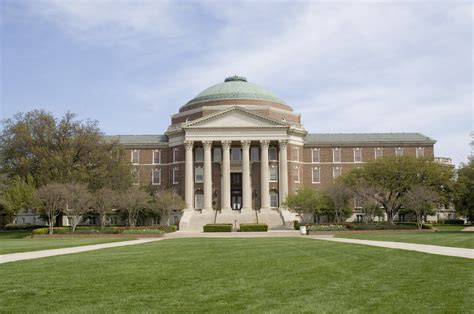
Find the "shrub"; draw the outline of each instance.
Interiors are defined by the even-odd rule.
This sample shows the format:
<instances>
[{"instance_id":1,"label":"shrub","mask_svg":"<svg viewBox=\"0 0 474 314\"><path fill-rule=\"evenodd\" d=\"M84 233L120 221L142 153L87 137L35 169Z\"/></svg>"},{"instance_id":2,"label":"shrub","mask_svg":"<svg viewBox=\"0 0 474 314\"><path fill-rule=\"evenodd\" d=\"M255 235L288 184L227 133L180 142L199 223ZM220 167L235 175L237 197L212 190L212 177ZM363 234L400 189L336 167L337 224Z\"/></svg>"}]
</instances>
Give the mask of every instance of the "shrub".
<instances>
[{"instance_id":1,"label":"shrub","mask_svg":"<svg viewBox=\"0 0 474 314\"><path fill-rule=\"evenodd\" d=\"M396 226L401 227L405 226L406 227L410 226L412 228L406 228L409 229L414 229L418 228L418 226L416 222L400 222L396 224ZM431 224L423 224L422 227L422 229L433 229L433 225Z\"/></svg>"},{"instance_id":2,"label":"shrub","mask_svg":"<svg viewBox=\"0 0 474 314\"><path fill-rule=\"evenodd\" d=\"M206 232L231 232L232 230L232 224L207 224L203 226L203 231Z\"/></svg>"},{"instance_id":3,"label":"shrub","mask_svg":"<svg viewBox=\"0 0 474 314\"><path fill-rule=\"evenodd\" d=\"M266 224L240 224L240 231L243 232L264 232L268 231L268 225Z\"/></svg>"},{"instance_id":4,"label":"shrub","mask_svg":"<svg viewBox=\"0 0 474 314\"><path fill-rule=\"evenodd\" d=\"M121 233L126 234L161 234L165 233L165 232L159 229L143 229L135 228L133 229L125 230Z\"/></svg>"},{"instance_id":5,"label":"shrub","mask_svg":"<svg viewBox=\"0 0 474 314\"><path fill-rule=\"evenodd\" d=\"M14 223L5 225L5 230L31 230L39 228L44 228L44 225L25 224L12 224Z\"/></svg>"},{"instance_id":6,"label":"shrub","mask_svg":"<svg viewBox=\"0 0 474 314\"><path fill-rule=\"evenodd\" d=\"M346 226L339 224L335 225L314 225L308 226L308 231L345 231L349 230Z\"/></svg>"},{"instance_id":7,"label":"shrub","mask_svg":"<svg viewBox=\"0 0 474 314\"><path fill-rule=\"evenodd\" d=\"M299 230L300 228L300 222L298 220L294 220L293 222L293 226L295 230Z\"/></svg>"},{"instance_id":8,"label":"shrub","mask_svg":"<svg viewBox=\"0 0 474 314\"><path fill-rule=\"evenodd\" d=\"M67 234L71 232L71 229L68 227L54 227L53 229L53 233L56 234ZM38 229L34 229L32 232L32 234L36 235L43 234L48 234L49 232L49 228L40 228Z\"/></svg>"},{"instance_id":9,"label":"shrub","mask_svg":"<svg viewBox=\"0 0 474 314\"><path fill-rule=\"evenodd\" d=\"M465 223L466 222L462 219L447 219L449 220L445 220L441 221L441 223L446 224L461 225L464 225Z\"/></svg>"}]
</instances>

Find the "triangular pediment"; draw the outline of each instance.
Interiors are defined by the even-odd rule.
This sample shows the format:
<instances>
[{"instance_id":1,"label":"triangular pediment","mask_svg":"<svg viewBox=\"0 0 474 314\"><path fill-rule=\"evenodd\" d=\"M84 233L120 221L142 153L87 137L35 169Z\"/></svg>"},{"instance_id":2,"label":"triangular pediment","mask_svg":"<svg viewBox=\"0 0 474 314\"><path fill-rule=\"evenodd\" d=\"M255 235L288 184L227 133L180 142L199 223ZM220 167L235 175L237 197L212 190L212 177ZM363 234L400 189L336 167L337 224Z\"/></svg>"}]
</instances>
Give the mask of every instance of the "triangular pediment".
<instances>
[{"instance_id":1,"label":"triangular pediment","mask_svg":"<svg viewBox=\"0 0 474 314\"><path fill-rule=\"evenodd\" d=\"M216 113L185 123L184 128L282 128L289 127L287 123L266 117L257 114L248 110L238 107L233 107L230 109Z\"/></svg>"}]
</instances>

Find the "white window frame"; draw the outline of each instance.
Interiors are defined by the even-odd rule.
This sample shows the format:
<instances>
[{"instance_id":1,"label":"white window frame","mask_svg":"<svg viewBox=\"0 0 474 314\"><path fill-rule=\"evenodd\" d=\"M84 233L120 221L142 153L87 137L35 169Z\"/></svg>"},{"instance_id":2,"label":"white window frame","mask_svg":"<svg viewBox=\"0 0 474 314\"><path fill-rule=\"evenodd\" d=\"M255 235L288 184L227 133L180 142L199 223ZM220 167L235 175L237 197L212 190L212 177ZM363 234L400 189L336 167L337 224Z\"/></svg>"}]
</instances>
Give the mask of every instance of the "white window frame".
<instances>
[{"instance_id":1,"label":"white window frame","mask_svg":"<svg viewBox=\"0 0 474 314\"><path fill-rule=\"evenodd\" d=\"M312 148L312 163L320 163L320 148ZM317 160L315 162L315 156L317 156Z\"/></svg>"},{"instance_id":2,"label":"white window frame","mask_svg":"<svg viewBox=\"0 0 474 314\"><path fill-rule=\"evenodd\" d=\"M295 154L295 159L293 160L298 161L300 160L299 156L300 158L299 148L300 147L297 146L293 147Z\"/></svg>"},{"instance_id":3,"label":"white window frame","mask_svg":"<svg viewBox=\"0 0 474 314\"><path fill-rule=\"evenodd\" d=\"M155 149L154 151L153 149L153 156L152 154L153 161L152 159L152 164L161 164L161 150ZM156 162L156 155L158 155L158 162Z\"/></svg>"},{"instance_id":4,"label":"white window frame","mask_svg":"<svg viewBox=\"0 0 474 314\"><path fill-rule=\"evenodd\" d=\"M395 156L398 157L402 157L404 154L404 147L396 147L395 150Z\"/></svg>"},{"instance_id":5,"label":"white window frame","mask_svg":"<svg viewBox=\"0 0 474 314\"><path fill-rule=\"evenodd\" d=\"M214 147L213 150L213 161L216 162L221 162L222 160L222 148L220 147Z\"/></svg>"},{"instance_id":6,"label":"white window frame","mask_svg":"<svg viewBox=\"0 0 474 314\"><path fill-rule=\"evenodd\" d=\"M269 166L269 181L272 182L277 182L278 180L278 169L277 165L273 164L272 164L270 165ZM273 170L275 175L273 179L272 178L272 170Z\"/></svg>"},{"instance_id":7,"label":"white window frame","mask_svg":"<svg viewBox=\"0 0 474 314\"><path fill-rule=\"evenodd\" d=\"M202 147L196 147L194 153L194 161L197 162L203 162L204 160L204 148ZM200 158L201 156L202 158L202 159Z\"/></svg>"},{"instance_id":8,"label":"white window frame","mask_svg":"<svg viewBox=\"0 0 474 314\"><path fill-rule=\"evenodd\" d=\"M131 151L131 163L134 165L138 165L140 162L140 150L135 149ZM134 153L137 153L137 162L134 162Z\"/></svg>"},{"instance_id":9,"label":"white window frame","mask_svg":"<svg viewBox=\"0 0 474 314\"><path fill-rule=\"evenodd\" d=\"M179 168L178 167L174 167L172 170L172 183L174 184L178 184L179 182L178 183L177 173L179 170Z\"/></svg>"},{"instance_id":10,"label":"white window frame","mask_svg":"<svg viewBox=\"0 0 474 314\"><path fill-rule=\"evenodd\" d=\"M176 147L174 148L173 149L173 163L176 163L177 161L177 154L178 148Z\"/></svg>"},{"instance_id":11,"label":"white window frame","mask_svg":"<svg viewBox=\"0 0 474 314\"><path fill-rule=\"evenodd\" d=\"M132 184L135 185L139 185L140 183L140 173L138 168L136 167L135 166L132 170L132 181L133 179ZM136 181L135 179L136 177Z\"/></svg>"},{"instance_id":12,"label":"white window frame","mask_svg":"<svg viewBox=\"0 0 474 314\"><path fill-rule=\"evenodd\" d=\"M152 185L161 185L161 169L152 169ZM158 174L158 179L159 179L157 183L155 182L155 178L157 172Z\"/></svg>"},{"instance_id":13,"label":"white window frame","mask_svg":"<svg viewBox=\"0 0 474 314\"><path fill-rule=\"evenodd\" d=\"M342 167L340 166L335 166L337 167L333 167L333 179L335 179L342 175ZM336 177L336 171L339 171L339 173Z\"/></svg>"},{"instance_id":14,"label":"white window frame","mask_svg":"<svg viewBox=\"0 0 474 314\"><path fill-rule=\"evenodd\" d=\"M363 148L358 147L354 148L354 163L359 163L363 162L363 158L362 149ZM356 160L356 153L360 154L360 160Z\"/></svg>"},{"instance_id":15,"label":"white window frame","mask_svg":"<svg viewBox=\"0 0 474 314\"><path fill-rule=\"evenodd\" d=\"M425 148L423 147L417 147L416 150L416 158L424 158L425 152ZM420 154L421 151L421 156Z\"/></svg>"},{"instance_id":16,"label":"white window frame","mask_svg":"<svg viewBox=\"0 0 474 314\"><path fill-rule=\"evenodd\" d=\"M297 170L296 171L297 176L296 181L293 177L294 182L296 183L300 183L300 167L298 166L294 166L294 170L293 171Z\"/></svg>"},{"instance_id":17,"label":"white window frame","mask_svg":"<svg viewBox=\"0 0 474 314\"><path fill-rule=\"evenodd\" d=\"M276 146L270 146L268 150L268 157L269 161L277 161L278 159L278 151ZM272 158L272 153L273 155L272 151L273 153L274 151L274 158Z\"/></svg>"},{"instance_id":18,"label":"white window frame","mask_svg":"<svg viewBox=\"0 0 474 314\"><path fill-rule=\"evenodd\" d=\"M333 157L333 163L341 163L342 161L342 157L341 148L337 147L333 148L332 147ZM338 159L340 160L336 160L336 152L338 152Z\"/></svg>"},{"instance_id":19,"label":"white window frame","mask_svg":"<svg viewBox=\"0 0 474 314\"><path fill-rule=\"evenodd\" d=\"M312 183L315 184L320 184L321 182L321 168L319 167L313 167L312 170ZM318 175L318 180L315 180L314 173L314 171L317 171Z\"/></svg>"},{"instance_id":20,"label":"white window frame","mask_svg":"<svg viewBox=\"0 0 474 314\"><path fill-rule=\"evenodd\" d=\"M380 158L383 157L383 147L376 147L378 148L374 148L374 159ZM377 155L377 152L380 152L380 156Z\"/></svg>"},{"instance_id":21,"label":"white window frame","mask_svg":"<svg viewBox=\"0 0 474 314\"><path fill-rule=\"evenodd\" d=\"M195 166L194 177L194 182L197 183L203 183L204 181L204 170L202 166L197 166L196 168ZM198 180L198 168L200 173L201 172L202 173L201 177L203 178L200 180Z\"/></svg>"}]
</instances>

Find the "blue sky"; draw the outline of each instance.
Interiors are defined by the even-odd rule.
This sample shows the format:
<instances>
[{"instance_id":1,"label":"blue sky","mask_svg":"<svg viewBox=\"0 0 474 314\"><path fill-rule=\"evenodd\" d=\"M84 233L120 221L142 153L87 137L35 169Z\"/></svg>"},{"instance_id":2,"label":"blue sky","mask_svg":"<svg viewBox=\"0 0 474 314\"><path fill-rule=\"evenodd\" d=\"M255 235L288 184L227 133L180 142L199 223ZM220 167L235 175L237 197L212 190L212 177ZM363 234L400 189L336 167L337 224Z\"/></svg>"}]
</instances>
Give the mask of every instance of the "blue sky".
<instances>
[{"instance_id":1,"label":"blue sky","mask_svg":"<svg viewBox=\"0 0 474 314\"><path fill-rule=\"evenodd\" d=\"M456 164L467 159L469 152L469 133L473 130L472 39L473 8L471 1L327 1L317 2L277 1L88 1L0 0L1 56L1 118L11 117L16 112L42 108L58 116L69 110L84 118L96 119L106 134L157 134L165 131L170 121L169 116L202 90L236 73L272 91L302 115L304 125L309 132L421 132L437 140L434 154L453 158Z\"/></svg>"}]
</instances>

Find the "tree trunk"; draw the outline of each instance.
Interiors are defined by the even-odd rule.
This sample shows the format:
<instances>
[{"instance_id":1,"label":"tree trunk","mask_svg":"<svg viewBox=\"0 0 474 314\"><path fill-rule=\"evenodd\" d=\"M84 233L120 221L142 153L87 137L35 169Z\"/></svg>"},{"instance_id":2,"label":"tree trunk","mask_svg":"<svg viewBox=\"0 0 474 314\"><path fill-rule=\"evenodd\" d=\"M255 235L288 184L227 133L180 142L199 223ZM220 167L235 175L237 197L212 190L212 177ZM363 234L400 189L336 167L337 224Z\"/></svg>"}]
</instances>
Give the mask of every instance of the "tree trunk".
<instances>
[{"instance_id":1,"label":"tree trunk","mask_svg":"<svg viewBox=\"0 0 474 314\"><path fill-rule=\"evenodd\" d=\"M100 216L101 224L101 229L104 230L106 225L106 215L104 211L103 214L102 212Z\"/></svg>"},{"instance_id":2,"label":"tree trunk","mask_svg":"<svg viewBox=\"0 0 474 314\"><path fill-rule=\"evenodd\" d=\"M390 224L392 225L396 224L394 222L394 217L393 210L389 209L387 210L386 211L387 215L387 219Z\"/></svg>"},{"instance_id":3,"label":"tree trunk","mask_svg":"<svg viewBox=\"0 0 474 314\"><path fill-rule=\"evenodd\" d=\"M49 230L49 235L52 235L53 233L54 224L53 219L54 218L50 217L48 218Z\"/></svg>"},{"instance_id":4,"label":"tree trunk","mask_svg":"<svg viewBox=\"0 0 474 314\"><path fill-rule=\"evenodd\" d=\"M217 218L217 209L215 210L214 219L214 224L216 224Z\"/></svg>"},{"instance_id":5,"label":"tree trunk","mask_svg":"<svg viewBox=\"0 0 474 314\"><path fill-rule=\"evenodd\" d=\"M421 230L422 230L423 222L423 214L418 214L418 213L416 214L418 229Z\"/></svg>"}]
</instances>

